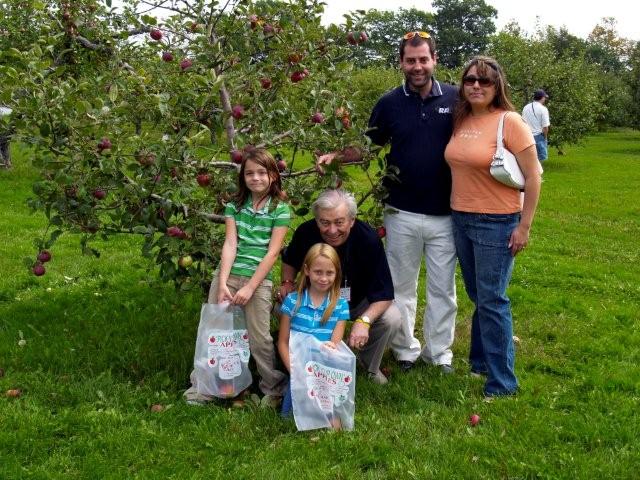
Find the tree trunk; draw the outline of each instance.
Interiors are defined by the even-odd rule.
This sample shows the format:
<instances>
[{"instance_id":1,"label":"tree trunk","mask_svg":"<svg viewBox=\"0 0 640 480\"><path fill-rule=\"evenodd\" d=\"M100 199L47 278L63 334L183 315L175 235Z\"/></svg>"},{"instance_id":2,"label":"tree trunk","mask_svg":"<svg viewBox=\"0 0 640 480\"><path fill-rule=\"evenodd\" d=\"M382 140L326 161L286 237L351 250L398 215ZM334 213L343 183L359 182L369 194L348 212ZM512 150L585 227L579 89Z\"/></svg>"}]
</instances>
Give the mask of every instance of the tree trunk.
<instances>
[{"instance_id":1,"label":"tree trunk","mask_svg":"<svg viewBox=\"0 0 640 480\"><path fill-rule=\"evenodd\" d=\"M12 166L10 154L10 135L0 134L0 167L7 169L10 169Z\"/></svg>"}]
</instances>

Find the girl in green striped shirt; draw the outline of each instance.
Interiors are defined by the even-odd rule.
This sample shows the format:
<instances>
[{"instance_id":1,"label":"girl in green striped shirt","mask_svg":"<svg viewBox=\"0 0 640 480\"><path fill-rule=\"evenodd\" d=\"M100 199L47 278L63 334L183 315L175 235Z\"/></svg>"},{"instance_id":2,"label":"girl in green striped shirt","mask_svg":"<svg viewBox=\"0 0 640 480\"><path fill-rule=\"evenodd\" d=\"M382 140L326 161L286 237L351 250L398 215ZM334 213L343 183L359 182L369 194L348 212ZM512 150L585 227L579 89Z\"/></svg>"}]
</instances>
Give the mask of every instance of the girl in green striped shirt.
<instances>
[{"instance_id":1,"label":"girl in green striped shirt","mask_svg":"<svg viewBox=\"0 0 640 480\"><path fill-rule=\"evenodd\" d=\"M248 330L251 353L255 361L260 379L260 388L264 395L262 405L277 407L286 386L286 376L275 368L275 350L270 331L270 315L272 304L272 287L271 270L280 253L290 221L290 213L277 165L271 154L265 150L252 148L244 151L238 179L238 192L225 209L225 241L222 249L220 266L214 276L209 295L209 303L221 303L227 301L244 307Z\"/></svg>"}]
</instances>

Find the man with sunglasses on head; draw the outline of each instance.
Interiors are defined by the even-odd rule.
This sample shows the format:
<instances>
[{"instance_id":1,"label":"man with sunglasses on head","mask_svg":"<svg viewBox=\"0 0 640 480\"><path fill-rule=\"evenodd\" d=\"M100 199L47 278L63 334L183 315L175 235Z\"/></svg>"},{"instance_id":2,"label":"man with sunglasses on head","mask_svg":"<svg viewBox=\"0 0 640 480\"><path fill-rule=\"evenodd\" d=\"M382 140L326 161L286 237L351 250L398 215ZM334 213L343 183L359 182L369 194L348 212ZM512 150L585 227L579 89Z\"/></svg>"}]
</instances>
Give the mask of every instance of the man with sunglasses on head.
<instances>
[{"instance_id":1,"label":"man with sunglasses on head","mask_svg":"<svg viewBox=\"0 0 640 480\"><path fill-rule=\"evenodd\" d=\"M368 135L375 144L382 146L390 143L390 150L386 158L389 172L383 182L388 192L384 220L386 231L386 253L392 276L395 293L395 302L402 315L402 327L389 343L402 372L410 371L419 357L427 363L438 366L443 374L453 373L451 346L453 342L457 309L455 283L456 256L450 214L451 172L444 158L444 152L452 132L452 114L458 91L456 87L439 83L433 75L437 62L435 42L430 33L415 31L404 35L400 42L399 65L405 77L404 84L388 92L377 102L370 117ZM421 262L424 255L426 271L426 305L423 320L424 348L414 334L417 305L417 289ZM317 159L320 165L332 161L335 154L328 154Z\"/></svg>"}]
</instances>

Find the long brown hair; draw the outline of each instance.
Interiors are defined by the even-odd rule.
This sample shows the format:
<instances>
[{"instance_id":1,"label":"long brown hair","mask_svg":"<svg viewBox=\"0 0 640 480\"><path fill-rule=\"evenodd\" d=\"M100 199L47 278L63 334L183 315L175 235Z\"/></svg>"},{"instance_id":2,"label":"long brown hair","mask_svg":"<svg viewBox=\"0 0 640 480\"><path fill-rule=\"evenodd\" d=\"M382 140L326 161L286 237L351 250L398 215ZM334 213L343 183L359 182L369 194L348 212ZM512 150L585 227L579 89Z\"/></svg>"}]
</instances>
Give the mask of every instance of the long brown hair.
<instances>
[{"instance_id":1,"label":"long brown hair","mask_svg":"<svg viewBox=\"0 0 640 480\"><path fill-rule=\"evenodd\" d=\"M282 181L275 159L266 149L251 147L245 147L243 151L243 156L238 176L238 192L231 198L235 204L237 209L241 209L252 193L247 186L244 178L246 162L251 161L265 168L270 178L270 185L269 190L266 195L277 201L271 203L270 209L273 210L276 206L278 200L286 200L287 197L282 188Z\"/></svg>"},{"instance_id":2,"label":"long brown hair","mask_svg":"<svg viewBox=\"0 0 640 480\"><path fill-rule=\"evenodd\" d=\"M502 68L495 59L485 56L476 56L467 63L462 73L458 97L458 101L454 110L453 123L454 133L460 125L471 113L471 106L464 94L464 86L462 80L468 73L471 68L475 66L478 75L489 78L494 82L496 93L491 105L495 109L510 111L516 111L509 97L507 80Z\"/></svg>"},{"instance_id":3,"label":"long brown hair","mask_svg":"<svg viewBox=\"0 0 640 480\"><path fill-rule=\"evenodd\" d=\"M331 300L321 319L321 324L325 324L328 320L333 312L340 296L341 274L341 266L338 254L332 246L322 243L315 243L309 250L305 256L298 281L297 289L298 297L293 313L297 311L301 303L304 291L309 288L310 284L308 276L304 274L304 268L310 269L312 264L317 258L322 257L329 259L336 270L336 275L332 286L329 293Z\"/></svg>"}]
</instances>

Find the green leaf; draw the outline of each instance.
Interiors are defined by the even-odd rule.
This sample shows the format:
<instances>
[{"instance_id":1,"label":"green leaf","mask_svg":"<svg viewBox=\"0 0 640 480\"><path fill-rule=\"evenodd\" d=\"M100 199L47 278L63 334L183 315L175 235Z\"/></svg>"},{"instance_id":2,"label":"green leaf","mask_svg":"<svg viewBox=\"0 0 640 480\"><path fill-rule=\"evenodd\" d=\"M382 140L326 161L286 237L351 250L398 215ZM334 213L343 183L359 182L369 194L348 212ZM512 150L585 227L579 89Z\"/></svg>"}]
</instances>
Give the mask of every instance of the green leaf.
<instances>
[{"instance_id":1,"label":"green leaf","mask_svg":"<svg viewBox=\"0 0 640 480\"><path fill-rule=\"evenodd\" d=\"M143 15L140 17L143 22L149 25L157 25L157 20L155 17L148 15Z\"/></svg>"},{"instance_id":2,"label":"green leaf","mask_svg":"<svg viewBox=\"0 0 640 480\"><path fill-rule=\"evenodd\" d=\"M118 87L116 83L112 84L109 90L109 97L112 103L115 103L118 95Z\"/></svg>"},{"instance_id":3,"label":"green leaf","mask_svg":"<svg viewBox=\"0 0 640 480\"><path fill-rule=\"evenodd\" d=\"M45 248L50 248L64 232L61 230L54 230L56 231L52 232L48 240L44 243Z\"/></svg>"}]
</instances>

